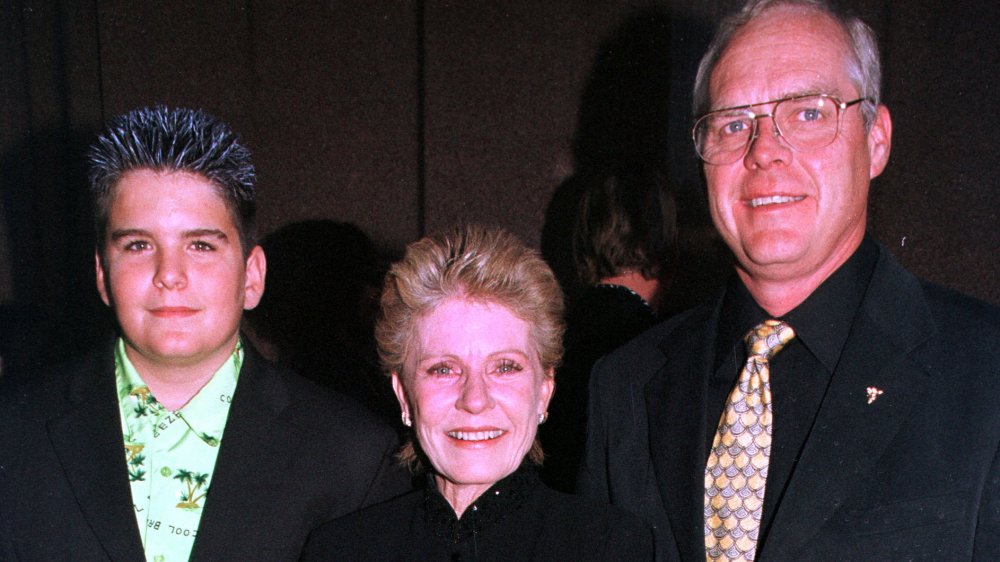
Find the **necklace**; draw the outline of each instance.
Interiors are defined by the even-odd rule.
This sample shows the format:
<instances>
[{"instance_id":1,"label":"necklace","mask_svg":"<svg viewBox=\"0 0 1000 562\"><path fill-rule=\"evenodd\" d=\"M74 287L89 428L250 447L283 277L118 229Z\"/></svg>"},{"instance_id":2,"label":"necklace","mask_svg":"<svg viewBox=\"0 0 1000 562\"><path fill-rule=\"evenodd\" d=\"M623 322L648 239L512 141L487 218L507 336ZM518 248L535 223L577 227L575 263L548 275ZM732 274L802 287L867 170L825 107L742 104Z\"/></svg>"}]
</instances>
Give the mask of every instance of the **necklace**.
<instances>
[{"instance_id":1,"label":"necklace","mask_svg":"<svg viewBox=\"0 0 1000 562\"><path fill-rule=\"evenodd\" d=\"M624 285L608 283L602 283L594 285L595 288L614 289L620 289L626 291L638 299L643 305L652 310L651 305L640 295L630 288Z\"/></svg>"}]
</instances>

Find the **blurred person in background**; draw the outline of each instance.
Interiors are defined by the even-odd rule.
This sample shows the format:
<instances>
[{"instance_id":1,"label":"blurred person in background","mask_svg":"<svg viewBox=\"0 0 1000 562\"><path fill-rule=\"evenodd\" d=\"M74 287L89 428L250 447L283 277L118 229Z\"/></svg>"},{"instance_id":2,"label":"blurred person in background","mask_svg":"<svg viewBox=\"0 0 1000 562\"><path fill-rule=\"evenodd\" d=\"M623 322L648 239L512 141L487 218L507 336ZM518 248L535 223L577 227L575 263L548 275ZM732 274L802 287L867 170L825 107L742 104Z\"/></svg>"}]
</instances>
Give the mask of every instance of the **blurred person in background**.
<instances>
[{"instance_id":1,"label":"blurred person in background","mask_svg":"<svg viewBox=\"0 0 1000 562\"><path fill-rule=\"evenodd\" d=\"M585 441L587 399L591 368L598 358L612 351L655 324L677 262L677 231L674 199L666 186L665 176L654 167L634 164L587 175L575 218L572 248L578 276L585 289L568 310L564 362L557 370L559 385L551 404L552 420L539 431L547 456L541 475L547 484L561 491L573 492Z\"/></svg>"}]
</instances>

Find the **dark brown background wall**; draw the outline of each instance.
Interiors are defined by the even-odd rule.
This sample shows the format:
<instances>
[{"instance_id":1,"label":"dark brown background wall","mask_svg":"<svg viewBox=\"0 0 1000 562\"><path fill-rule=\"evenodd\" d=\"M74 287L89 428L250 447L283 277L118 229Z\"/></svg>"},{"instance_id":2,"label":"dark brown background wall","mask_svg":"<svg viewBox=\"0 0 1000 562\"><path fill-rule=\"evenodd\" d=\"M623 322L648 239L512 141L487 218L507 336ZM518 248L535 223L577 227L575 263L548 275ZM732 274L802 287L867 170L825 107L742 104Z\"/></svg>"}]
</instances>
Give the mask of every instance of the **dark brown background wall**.
<instances>
[{"instance_id":1,"label":"dark brown background wall","mask_svg":"<svg viewBox=\"0 0 1000 562\"><path fill-rule=\"evenodd\" d=\"M0 18L0 301L16 323L36 314L53 320L57 345L83 346L85 329L102 309L95 292L81 153L107 118L142 104L199 106L229 121L253 150L260 173L261 233L307 218L329 218L357 223L385 250L395 251L421 235L461 220L505 225L555 259L565 255L560 226L567 216L556 189L587 159L617 159L642 151L665 162L681 206L685 238L689 244L688 287L716 281L720 259L709 236L699 170L688 140L690 91L694 68L716 17L735 1L504 1L384 0L343 2L50 0L2 0ZM1000 129L1000 7L971 0L857 0L849 4L880 32L885 64L884 95L894 117L894 147L888 171L876 181L871 202L871 230L915 273L985 299L1000 303L1000 243L997 140Z\"/></svg>"}]
</instances>

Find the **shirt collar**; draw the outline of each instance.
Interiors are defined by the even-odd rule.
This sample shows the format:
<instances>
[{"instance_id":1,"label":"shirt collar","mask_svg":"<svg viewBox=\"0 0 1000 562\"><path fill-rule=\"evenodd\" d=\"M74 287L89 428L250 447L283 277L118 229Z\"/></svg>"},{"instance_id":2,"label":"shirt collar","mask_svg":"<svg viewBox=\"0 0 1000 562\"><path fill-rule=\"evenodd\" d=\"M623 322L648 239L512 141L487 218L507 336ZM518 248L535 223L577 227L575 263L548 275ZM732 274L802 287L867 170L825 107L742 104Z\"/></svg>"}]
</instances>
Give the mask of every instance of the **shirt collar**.
<instances>
[{"instance_id":1,"label":"shirt collar","mask_svg":"<svg viewBox=\"0 0 1000 562\"><path fill-rule=\"evenodd\" d=\"M879 256L879 247L866 235L859 247L849 259L829 277L802 303L779 319L788 323L796 331L796 341L801 342L830 372L834 371L849 334L855 316L863 299ZM731 357L741 365L746 354L742 338L755 326L771 316L756 303L748 290L738 277L733 276L728 284L721 308L714 373L720 374L719 367Z\"/></svg>"},{"instance_id":2,"label":"shirt collar","mask_svg":"<svg viewBox=\"0 0 1000 562\"><path fill-rule=\"evenodd\" d=\"M527 499L540 484L537 466L525 459L516 471L497 482L473 502L465 511L460 519L455 516L454 510L438 490L433 474L429 474L427 485L424 491L424 502L428 523L435 534L449 543L456 544L482 532L522 506Z\"/></svg>"},{"instance_id":3,"label":"shirt collar","mask_svg":"<svg viewBox=\"0 0 1000 562\"><path fill-rule=\"evenodd\" d=\"M184 419L191 429L207 440L215 440L215 446L221 438L228 416L228 411L242 365L244 354L241 340L238 340L233 353L189 402L177 411L183 414ZM136 413L136 409L148 408L155 414L166 413L166 408L157 401L126 354L124 339L119 336L115 350L115 371L117 391L121 410L127 423Z\"/></svg>"}]
</instances>

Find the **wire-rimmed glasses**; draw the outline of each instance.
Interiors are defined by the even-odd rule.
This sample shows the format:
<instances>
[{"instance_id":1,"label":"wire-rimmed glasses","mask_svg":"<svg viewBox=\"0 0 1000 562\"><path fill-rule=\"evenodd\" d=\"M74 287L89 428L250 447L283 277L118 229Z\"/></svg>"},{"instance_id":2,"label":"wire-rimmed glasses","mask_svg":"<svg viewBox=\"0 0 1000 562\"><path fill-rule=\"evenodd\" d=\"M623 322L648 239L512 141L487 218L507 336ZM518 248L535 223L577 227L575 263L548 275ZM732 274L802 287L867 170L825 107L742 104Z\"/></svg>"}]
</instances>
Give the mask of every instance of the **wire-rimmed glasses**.
<instances>
[{"instance_id":1,"label":"wire-rimmed glasses","mask_svg":"<svg viewBox=\"0 0 1000 562\"><path fill-rule=\"evenodd\" d=\"M838 135L844 110L868 99L863 97L847 102L825 94L806 94L743 106L720 109L706 113L696 120L692 132L696 151L702 160L711 165L724 165L738 161L745 157L752 143L758 134L758 118L772 117L778 135L795 151L807 151L822 148L832 143ZM757 113L754 108L774 104L769 113Z\"/></svg>"}]
</instances>

